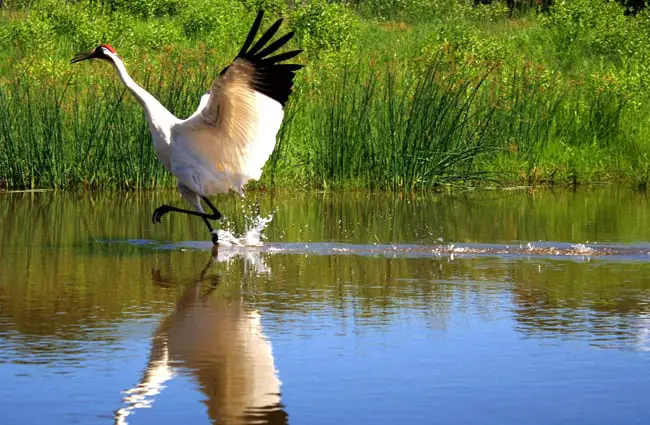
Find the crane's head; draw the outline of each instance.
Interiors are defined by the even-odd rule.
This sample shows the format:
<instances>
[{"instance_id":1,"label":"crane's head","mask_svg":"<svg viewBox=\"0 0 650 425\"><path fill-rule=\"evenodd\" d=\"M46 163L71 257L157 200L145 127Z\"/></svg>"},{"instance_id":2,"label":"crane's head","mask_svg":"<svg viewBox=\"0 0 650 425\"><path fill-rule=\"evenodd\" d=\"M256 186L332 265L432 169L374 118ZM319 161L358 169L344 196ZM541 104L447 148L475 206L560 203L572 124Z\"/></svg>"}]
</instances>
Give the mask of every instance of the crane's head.
<instances>
[{"instance_id":1,"label":"crane's head","mask_svg":"<svg viewBox=\"0 0 650 425\"><path fill-rule=\"evenodd\" d=\"M77 54L71 61L71 63L74 63L89 59L96 59L111 60L110 57L111 54L116 54L115 49L111 45L107 44L103 44L88 52Z\"/></svg>"}]
</instances>

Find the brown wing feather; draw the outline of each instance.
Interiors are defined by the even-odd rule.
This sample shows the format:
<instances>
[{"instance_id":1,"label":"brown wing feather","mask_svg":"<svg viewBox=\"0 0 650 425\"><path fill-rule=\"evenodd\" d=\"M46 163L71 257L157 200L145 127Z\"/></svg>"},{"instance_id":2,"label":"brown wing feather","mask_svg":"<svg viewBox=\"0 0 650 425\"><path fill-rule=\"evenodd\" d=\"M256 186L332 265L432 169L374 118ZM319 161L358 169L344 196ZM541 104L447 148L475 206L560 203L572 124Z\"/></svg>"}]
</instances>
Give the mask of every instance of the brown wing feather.
<instances>
[{"instance_id":1,"label":"brown wing feather","mask_svg":"<svg viewBox=\"0 0 650 425\"><path fill-rule=\"evenodd\" d=\"M232 109L236 107L237 96L252 89L251 84L254 74L254 67L248 61L241 59L236 59L228 68L227 70L214 80L209 101L205 108L201 112L201 116L206 124L216 126L232 121Z\"/></svg>"},{"instance_id":2,"label":"brown wing feather","mask_svg":"<svg viewBox=\"0 0 650 425\"><path fill-rule=\"evenodd\" d=\"M221 171L236 175L240 173L248 174L247 160L250 156L249 152L255 143L260 123L260 111L255 92L252 86L254 67L244 59L236 59L227 71L214 81L210 100L201 113L201 117L208 126L215 127L214 139L222 143L203 145L199 148L204 153L205 157L218 158L217 167ZM218 153L205 151L211 151L218 148Z\"/></svg>"}]
</instances>

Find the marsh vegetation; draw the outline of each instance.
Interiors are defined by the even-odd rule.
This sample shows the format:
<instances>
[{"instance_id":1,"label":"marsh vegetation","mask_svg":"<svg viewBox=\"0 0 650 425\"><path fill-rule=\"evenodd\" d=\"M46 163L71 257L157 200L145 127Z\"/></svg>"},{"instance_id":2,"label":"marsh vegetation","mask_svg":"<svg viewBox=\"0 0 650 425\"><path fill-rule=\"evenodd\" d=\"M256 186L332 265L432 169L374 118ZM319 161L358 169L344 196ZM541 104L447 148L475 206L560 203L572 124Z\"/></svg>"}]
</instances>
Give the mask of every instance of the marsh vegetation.
<instances>
[{"instance_id":1,"label":"marsh vegetation","mask_svg":"<svg viewBox=\"0 0 650 425\"><path fill-rule=\"evenodd\" d=\"M422 0L288 3L283 0L224 0L210 3L196 0L78 1L33 0L9 2L0 12L0 163L1 186L12 188L77 187L148 188L172 187L174 182L157 161L140 107L123 88L110 67L98 62L72 68L68 63L73 54L106 42L115 46L133 76L179 117L191 114L216 73L232 59L259 6L267 10L267 19L286 15L288 27L298 33L290 48L304 47L306 69L300 72L276 149L258 186L326 189L339 188L422 190L450 186L616 182L644 188L650 176L650 135L648 85L650 74L650 15L643 10L632 15L619 3L596 0L557 2L544 12L533 6L510 11L504 1L485 5L463 0Z\"/></svg>"}]
</instances>

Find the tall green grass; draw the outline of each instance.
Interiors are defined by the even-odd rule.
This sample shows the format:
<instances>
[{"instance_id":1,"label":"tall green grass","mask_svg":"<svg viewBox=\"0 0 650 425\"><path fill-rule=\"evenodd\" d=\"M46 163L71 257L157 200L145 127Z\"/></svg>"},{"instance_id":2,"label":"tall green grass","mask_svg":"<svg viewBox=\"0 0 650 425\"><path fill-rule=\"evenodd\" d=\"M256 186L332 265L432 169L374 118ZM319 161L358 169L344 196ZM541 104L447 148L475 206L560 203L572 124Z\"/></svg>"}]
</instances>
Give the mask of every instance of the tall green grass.
<instances>
[{"instance_id":1,"label":"tall green grass","mask_svg":"<svg viewBox=\"0 0 650 425\"><path fill-rule=\"evenodd\" d=\"M484 178L484 174L473 165L479 156L493 148L491 141L484 138L494 109L476 110L473 105L486 75L463 79L463 73L441 74L441 62L435 61L426 67L421 76L407 83L398 77L399 71L389 68L376 73L365 64L345 68L341 76L323 90L323 94L303 118L309 133L314 177L325 187L357 186L375 189L406 190L429 188L439 184L461 181L469 182Z\"/></svg>"},{"instance_id":2,"label":"tall green grass","mask_svg":"<svg viewBox=\"0 0 650 425\"><path fill-rule=\"evenodd\" d=\"M100 69L99 79L93 72L96 68L80 66L77 72L90 74L75 81L37 81L30 79L15 79L5 85L0 93L0 163L1 177L13 188L53 187L57 188L86 187L148 188L171 185L172 179L162 168L152 148L150 133L141 108L109 69L101 70L103 64L95 63ZM208 83L203 76L195 73L191 75L173 70L169 77L146 75L140 82L172 109L185 116L196 107L198 97Z\"/></svg>"},{"instance_id":3,"label":"tall green grass","mask_svg":"<svg viewBox=\"0 0 650 425\"><path fill-rule=\"evenodd\" d=\"M307 67L299 72L276 148L258 185L303 188L364 188L390 190L428 190L444 185L571 183L623 180L644 187L650 177L650 99L646 91L650 51L629 40L632 34L650 34L650 18L643 13L633 18L622 16L623 8L610 4L602 10L590 8L600 0L582 0L559 4L546 15L524 14L513 20L502 4L474 7L469 1L439 0L426 4L411 0L401 5L374 0L356 3L361 14L345 6L320 1L294 7L282 0L258 2L275 14L289 16L287 25L298 34L294 45L307 48L301 57ZM0 187L23 188L55 187L60 188L99 187L142 189L174 186L174 180L157 161L142 110L120 83L111 68L101 63L68 65L69 58L80 49L93 47L99 41L114 43L135 80L153 93L173 113L182 118L192 113L213 78L234 56L253 16L250 1L226 0L218 5L203 5L193 0L155 0L132 3L79 1L56 4L49 0L33 0L19 8L0 11L0 39L7 48L0 52ZM197 22L196 16L211 17Z\"/></svg>"},{"instance_id":4,"label":"tall green grass","mask_svg":"<svg viewBox=\"0 0 650 425\"><path fill-rule=\"evenodd\" d=\"M638 147L623 130L628 103L613 93L562 87L563 81L549 81L529 70L525 73L513 72L506 80L498 70L452 69L442 54L413 73L413 68L401 69L394 64L378 67L367 60L343 67L336 76L319 82L317 88L305 80L288 106L285 122L261 184L327 188L364 188L394 190L431 189L440 185L474 185L493 181L504 184L522 180L530 184L546 181L587 180L588 172L621 170L619 165L584 163L584 156L629 150L638 152ZM61 83L12 80L0 93L0 177L12 188L55 187L59 188L86 187L149 188L174 186L174 179L163 169L154 153L143 112L107 66L96 74L98 64L80 66L78 71L83 77ZM208 73L195 73L192 68L174 68L168 73L136 75L137 79L178 116L184 117L193 112L201 93L209 86Z\"/></svg>"}]
</instances>

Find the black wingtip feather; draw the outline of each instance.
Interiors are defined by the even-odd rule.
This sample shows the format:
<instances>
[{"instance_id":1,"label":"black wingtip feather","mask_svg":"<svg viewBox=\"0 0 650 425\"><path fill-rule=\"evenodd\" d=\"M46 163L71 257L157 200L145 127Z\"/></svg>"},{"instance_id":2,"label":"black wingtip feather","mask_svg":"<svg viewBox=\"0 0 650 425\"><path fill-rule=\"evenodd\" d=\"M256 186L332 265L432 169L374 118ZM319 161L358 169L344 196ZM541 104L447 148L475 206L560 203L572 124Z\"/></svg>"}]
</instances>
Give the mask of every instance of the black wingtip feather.
<instances>
[{"instance_id":1,"label":"black wingtip feather","mask_svg":"<svg viewBox=\"0 0 650 425\"><path fill-rule=\"evenodd\" d=\"M296 56L302 52L304 50L298 49L300 50L294 50L279 54L278 55L263 59L260 61L265 65L277 63L286 60L290 59Z\"/></svg>"},{"instance_id":2,"label":"black wingtip feather","mask_svg":"<svg viewBox=\"0 0 650 425\"><path fill-rule=\"evenodd\" d=\"M282 23L283 19L278 19L275 23L274 22L247 53L249 55L254 55L272 38L280 27Z\"/></svg>"},{"instance_id":3,"label":"black wingtip feather","mask_svg":"<svg viewBox=\"0 0 650 425\"><path fill-rule=\"evenodd\" d=\"M260 9L253 24L252 24L251 28L243 45L237 56L240 57L245 54L255 37L260 26L264 15L264 11Z\"/></svg>"},{"instance_id":4,"label":"black wingtip feather","mask_svg":"<svg viewBox=\"0 0 650 425\"><path fill-rule=\"evenodd\" d=\"M272 43L265 47L262 51L255 53L258 58L263 58L276 51L286 44L288 41L292 39L295 33L292 31L279 38Z\"/></svg>"},{"instance_id":5,"label":"black wingtip feather","mask_svg":"<svg viewBox=\"0 0 650 425\"><path fill-rule=\"evenodd\" d=\"M294 36L293 32L287 33L273 42L265 46L277 32L284 20L279 19L273 23L253 46L249 49L260 27L264 12L260 10L237 57L248 61L256 68L252 83L254 89L259 92L275 100L284 106L292 92L295 71L301 69L304 65L292 64L282 64L281 62L296 56L303 50L295 50L268 57L282 47ZM225 73L229 68L225 68L221 73Z\"/></svg>"}]
</instances>

